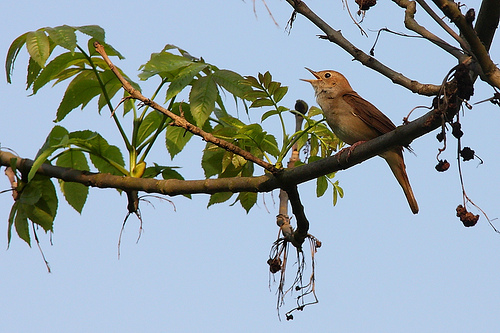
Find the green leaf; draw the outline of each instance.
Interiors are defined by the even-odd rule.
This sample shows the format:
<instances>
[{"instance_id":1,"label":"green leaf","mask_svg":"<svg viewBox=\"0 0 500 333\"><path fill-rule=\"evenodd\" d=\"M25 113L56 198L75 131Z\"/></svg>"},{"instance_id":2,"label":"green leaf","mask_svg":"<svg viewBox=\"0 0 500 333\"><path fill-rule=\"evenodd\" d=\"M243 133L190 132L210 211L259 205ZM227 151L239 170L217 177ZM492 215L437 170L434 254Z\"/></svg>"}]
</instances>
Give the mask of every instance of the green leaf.
<instances>
[{"instance_id":1,"label":"green leaf","mask_svg":"<svg viewBox=\"0 0 500 333\"><path fill-rule=\"evenodd\" d=\"M335 206L337 203L338 197L339 195L341 199L342 198L344 197L344 192L343 190L339 185L338 179L337 181L333 183L333 205Z\"/></svg>"},{"instance_id":2,"label":"green leaf","mask_svg":"<svg viewBox=\"0 0 500 333\"><path fill-rule=\"evenodd\" d=\"M11 79L12 72L14 68L14 63L20 50L25 44L28 33L25 33L15 39L10 46L8 51L7 54L5 66L7 82L12 84Z\"/></svg>"},{"instance_id":3,"label":"green leaf","mask_svg":"<svg viewBox=\"0 0 500 333\"><path fill-rule=\"evenodd\" d=\"M166 117L166 116L157 111L153 111L148 113L139 126L137 134L136 145L139 145L143 142L154 132L161 126Z\"/></svg>"},{"instance_id":4,"label":"green leaf","mask_svg":"<svg viewBox=\"0 0 500 333\"><path fill-rule=\"evenodd\" d=\"M86 26L74 27L74 28L83 33L94 38L100 42L101 44L105 42L105 31L100 26L96 25L88 25Z\"/></svg>"},{"instance_id":5,"label":"green leaf","mask_svg":"<svg viewBox=\"0 0 500 333\"><path fill-rule=\"evenodd\" d=\"M10 244L11 236L11 231L12 225L14 225L18 236L30 245L29 223L28 218L34 223L40 225L45 231L49 231L53 230L53 223L57 210L57 198L54 186L48 177L38 176L24 186L19 198L13 206L9 216L8 241Z\"/></svg>"},{"instance_id":6,"label":"green leaf","mask_svg":"<svg viewBox=\"0 0 500 333\"><path fill-rule=\"evenodd\" d=\"M260 90L262 89L261 85L257 79L255 77L251 76L245 76L243 81L242 83L259 89Z\"/></svg>"},{"instance_id":7,"label":"green leaf","mask_svg":"<svg viewBox=\"0 0 500 333\"><path fill-rule=\"evenodd\" d=\"M242 84L243 80L244 80L242 76L232 71L228 70L218 70L213 73L213 77L214 81L230 93L243 99L247 92L251 91L251 89L248 85Z\"/></svg>"},{"instance_id":8,"label":"green leaf","mask_svg":"<svg viewBox=\"0 0 500 333\"><path fill-rule=\"evenodd\" d=\"M60 126L55 126L51 131L47 137L44 144L39 150L37 154L34 162L28 175L28 183L32 180L36 173L39 168L55 150L65 146L68 142L68 131L64 128Z\"/></svg>"},{"instance_id":9,"label":"green leaf","mask_svg":"<svg viewBox=\"0 0 500 333\"><path fill-rule=\"evenodd\" d=\"M255 108L265 106L273 106L274 104L270 99L266 98L259 98L255 100L254 100L250 106L250 108Z\"/></svg>"},{"instance_id":10,"label":"green leaf","mask_svg":"<svg viewBox=\"0 0 500 333\"><path fill-rule=\"evenodd\" d=\"M64 195L66 200L77 212L81 213L89 193L89 188L83 184L63 181L59 179L61 190ZM56 164L57 166L70 168L78 170L82 170L89 171L89 167L87 161L83 152L73 149L69 149L61 154L58 158Z\"/></svg>"},{"instance_id":11,"label":"green leaf","mask_svg":"<svg viewBox=\"0 0 500 333\"><path fill-rule=\"evenodd\" d=\"M323 113L321 109L317 107L313 106L309 109L307 116L310 117L312 117L318 115L323 115Z\"/></svg>"},{"instance_id":12,"label":"green leaf","mask_svg":"<svg viewBox=\"0 0 500 333\"><path fill-rule=\"evenodd\" d=\"M48 135L44 143L37 153L37 157L44 152L47 148L59 145L66 139L69 133L68 132L64 127L57 125L53 127L51 131Z\"/></svg>"},{"instance_id":13,"label":"green leaf","mask_svg":"<svg viewBox=\"0 0 500 333\"><path fill-rule=\"evenodd\" d=\"M202 160L201 164L205 174L206 178L222 173L222 160L225 154L225 150L207 142L207 145L203 153Z\"/></svg>"},{"instance_id":14,"label":"green leaf","mask_svg":"<svg viewBox=\"0 0 500 333\"><path fill-rule=\"evenodd\" d=\"M30 57L28 63L27 76L26 85L27 85L26 89L29 89L40 73L42 69L38 63L33 60L34 59Z\"/></svg>"},{"instance_id":15,"label":"green leaf","mask_svg":"<svg viewBox=\"0 0 500 333\"><path fill-rule=\"evenodd\" d=\"M74 65L78 65L82 64L86 57L81 53L71 54L69 51L58 56L51 61L46 66L41 72L34 82L33 87L33 93L35 94L39 89L52 80L56 79L61 72L69 67ZM80 72L83 69L79 69Z\"/></svg>"},{"instance_id":16,"label":"green leaf","mask_svg":"<svg viewBox=\"0 0 500 333\"><path fill-rule=\"evenodd\" d=\"M309 139L308 135L307 134L303 134L302 135L303 131L300 131L296 134L301 134L299 138L297 139L296 143L299 150L306 145Z\"/></svg>"},{"instance_id":17,"label":"green leaf","mask_svg":"<svg viewBox=\"0 0 500 333\"><path fill-rule=\"evenodd\" d=\"M83 131L78 131L70 133L69 138L70 138L69 142L73 145L77 146L89 153L91 161L98 170L103 173L108 173L116 175L124 175L125 173L123 168L124 164L123 156L118 147L109 144L99 133L87 130Z\"/></svg>"},{"instance_id":18,"label":"green leaf","mask_svg":"<svg viewBox=\"0 0 500 333\"><path fill-rule=\"evenodd\" d=\"M174 49L178 50L181 55L191 61L200 61L200 59L195 57L190 54L185 50L175 45L171 44L166 44L164 48L163 47L162 52L166 52L165 51Z\"/></svg>"},{"instance_id":19,"label":"green leaf","mask_svg":"<svg viewBox=\"0 0 500 333\"><path fill-rule=\"evenodd\" d=\"M163 180L164 179L173 179L184 180L184 177L173 168L171 167L164 167L161 173L162 173Z\"/></svg>"},{"instance_id":20,"label":"green leaf","mask_svg":"<svg viewBox=\"0 0 500 333\"><path fill-rule=\"evenodd\" d=\"M39 187L42 193L42 195L38 201L33 205L27 205L26 209L26 213L28 217L32 222L41 226L46 231L53 231L53 224L57 211L58 202L55 188L52 182L48 177L38 176L32 182L27 185L27 187Z\"/></svg>"},{"instance_id":21,"label":"green leaf","mask_svg":"<svg viewBox=\"0 0 500 333\"><path fill-rule=\"evenodd\" d=\"M281 85L281 83L273 81L271 82L270 82L267 88L267 92L268 91L270 95L274 95L274 93Z\"/></svg>"},{"instance_id":22,"label":"green leaf","mask_svg":"<svg viewBox=\"0 0 500 333\"><path fill-rule=\"evenodd\" d=\"M145 64L139 68L143 71L138 75L141 80L146 80L152 76L159 74L160 76L165 77L169 73L177 70L188 65L192 64L192 61L182 56L175 55L166 51L161 53L153 53L149 61Z\"/></svg>"},{"instance_id":23,"label":"green leaf","mask_svg":"<svg viewBox=\"0 0 500 333\"><path fill-rule=\"evenodd\" d=\"M285 96L288 91L288 87L284 86L283 87L279 87L274 93L273 95L275 102L276 103L280 102L284 96Z\"/></svg>"},{"instance_id":24,"label":"green leaf","mask_svg":"<svg viewBox=\"0 0 500 333\"><path fill-rule=\"evenodd\" d=\"M50 178L43 176L37 176L33 181L27 184L23 192L29 192L32 190L36 193L40 192L41 196L39 198L33 205L31 200L24 200L21 195L19 211L23 210L26 215L32 222L41 226L46 231L51 231L53 226L53 222L57 212L57 197L55 188Z\"/></svg>"},{"instance_id":25,"label":"green leaf","mask_svg":"<svg viewBox=\"0 0 500 333\"><path fill-rule=\"evenodd\" d=\"M104 61L97 52L95 48L94 44L96 41L100 43L104 48L105 51L108 56L116 56L120 59L124 59L124 56L120 54L121 53L114 48L109 44L105 43L104 43L102 39L94 38L90 38L87 43L88 51L90 56L94 58L96 58L93 56L98 56L100 60L104 63ZM107 68L105 69L109 68L107 66L105 67L100 67L102 68Z\"/></svg>"},{"instance_id":26,"label":"green leaf","mask_svg":"<svg viewBox=\"0 0 500 333\"><path fill-rule=\"evenodd\" d=\"M279 110L273 109L269 111L268 111L263 114L261 118L261 122L262 122L269 117L273 115L279 114L281 112L277 111Z\"/></svg>"},{"instance_id":27,"label":"green leaf","mask_svg":"<svg viewBox=\"0 0 500 333\"><path fill-rule=\"evenodd\" d=\"M318 177L316 181L316 193L317 197L319 197L323 196L326 191L328 187L328 182L325 176L320 176L322 177Z\"/></svg>"},{"instance_id":28,"label":"green leaf","mask_svg":"<svg viewBox=\"0 0 500 333\"><path fill-rule=\"evenodd\" d=\"M269 71L267 71L267 72L263 74L259 73L258 76L260 83L267 89L272 80L272 77Z\"/></svg>"},{"instance_id":29,"label":"green leaf","mask_svg":"<svg viewBox=\"0 0 500 333\"><path fill-rule=\"evenodd\" d=\"M75 32L75 28L66 25L62 25L54 28L46 27L45 30L48 34L50 39L56 44L68 50L73 54L77 44L77 41Z\"/></svg>"},{"instance_id":30,"label":"green leaf","mask_svg":"<svg viewBox=\"0 0 500 333\"><path fill-rule=\"evenodd\" d=\"M19 237L24 240L27 244L31 246L29 230L29 226L26 213L24 209L23 209L19 207L18 208L15 215L14 221L14 225L16 229L16 231Z\"/></svg>"},{"instance_id":31,"label":"green leaf","mask_svg":"<svg viewBox=\"0 0 500 333\"><path fill-rule=\"evenodd\" d=\"M215 193L211 195L209 201L207 205L207 208L215 204L222 203L230 199L233 195L233 193L231 192L218 192L220 193Z\"/></svg>"},{"instance_id":32,"label":"green leaf","mask_svg":"<svg viewBox=\"0 0 500 333\"><path fill-rule=\"evenodd\" d=\"M244 98L248 100L253 101L258 98L268 98L268 94L264 91L260 90L250 90L244 94Z\"/></svg>"},{"instance_id":33,"label":"green leaf","mask_svg":"<svg viewBox=\"0 0 500 333\"><path fill-rule=\"evenodd\" d=\"M12 226L14 225L15 219L16 214L17 214L19 204L16 200L13 205L10 212L8 220L8 233L7 238L8 236L8 240L7 249L9 246L11 241L12 235Z\"/></svg>"},{"instance_id":34,"label":"green leaf","mask_svg":"<svg viewBox=\"0 0 500 333\"><path fill-rule=\"evenodd\" d=\"M193 79L197 74L208 66L207 64L203 63L192 63L187 66L181 69L181 70L172 81L167 90L165 102L169 101L171 98L175 96L181 91L189 84L191 83Z\"/></svg>"},{"instance_id":35,"label":"green leaf","mask_svg":"<svg viewBox=\"0 0 500 333\"><path fill-rule=\"evenodd\" d=\"M122 85L114 73L110 70L105 70L104 72L100 73L100 77L106 90L108 98L112 99L119 90L122 89ZM107 105L108 100L106 99L105 94L101 93L98 100L98 107L99 113L103 107Z\"/></svg>"},{"instance_id":36,"label":"green leaf","mask_svg":"<svg viewBox=\"0 0 500 333\"><path fill-rule=\"evenodd\" d=\"M168 126L166 130L166 135L165 140L167 149L172 159L180 152L181 152L187 143L193 135L192 133L187 131L183 128L175 126Z\"/></svg>"},{"instance_id":37,"label":"green leaf","mask_svg":"<svg viewBox=\"0 0 500 333\"><path fill-rule=\"evenodd\" d=\"M107 141L102 137L103 136L98 135L91 140L89 140L87 145L90 150L90 158L95 167L102 173L109 173L115 175L124 175L123 171L113 164L120 166L124 166L123 156L119 148L113 145L109 145Z\"/></svg>"},{"instance_id":38,"label":"green leaf","mask_svg":"<svg viewBox=\"0 0 500 333\"><path fill-rule=\"evenodd\" d=\"M208 75L197 80L193 83L191 91L189 97L191 114L195 120L197 126L200 127L204 124L215 107L215 102L217 98L218 92L217 87L211 75Z\"/></svg>"},{"instance_id":39,"label":"green leaf","mask_svg":"<svg viewBox=\"0 0 500 333\"><path fill-rule=\"evenodd\" d=\"M81 105L82 110L95 96L101 93L101 88L94 72L87 70L79 74L71 81L57 110L56 122L63 120L71 111Z\"/></svg>"},{"instance_id":40,"label":"green leaf","mask_svg":"<svg viewBox=\"0 0 500 333\"><path fill-rule=\"evenodd\" d=\"M247 214L253 206L254 206L257 201L257 193L253 192L240 192L237 198L242 206L246 211Z\"/></svg>"},{"instance_id":41,"label":"green leaf","mask_svg":"<svg viewBox=\"0 0 500 333\"><path fill-rule=\"evenodd\" d=\"M264 139L261 143L261 148L265 151L269 153L273 156L276 157L280 154L280 150L279 150L276 138L273 135L267 134Z\"/></svg>"},{"instance_id":42,"label":"green leaf","mask_svg":"<svg viewBox=\"0 0 500 333\"><path fill-rule=\"evenodd\" d=\"M37 62L42 68L45 66L45 63L48 58L50 54L50 44L49 39L45 33L42 29L32 32L28 32L26 36L26 45L28 52L33 60Z\"/></svg>"}]
</instances>

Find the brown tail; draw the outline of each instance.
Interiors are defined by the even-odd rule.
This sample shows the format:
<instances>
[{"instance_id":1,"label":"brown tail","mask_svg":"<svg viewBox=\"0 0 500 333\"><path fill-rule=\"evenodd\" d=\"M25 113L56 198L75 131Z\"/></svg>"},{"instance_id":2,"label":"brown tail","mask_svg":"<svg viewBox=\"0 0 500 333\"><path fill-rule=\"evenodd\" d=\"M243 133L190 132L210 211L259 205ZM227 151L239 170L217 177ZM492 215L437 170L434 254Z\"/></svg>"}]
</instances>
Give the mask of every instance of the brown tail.
<instances>
[{"instance_id":1,"label":"brown tail","mask_svg":"<svg viewBox=\"0 0 500 333\"><path fill-rule=\"evenodd\" d=\"M392 172L402 188L406 197L412 212L417 215L419 208L417 202L415 198L407 175L403 157L402 150L391 150L380 155L386 160L390 167Z\"/></svg>"}]
</instances>

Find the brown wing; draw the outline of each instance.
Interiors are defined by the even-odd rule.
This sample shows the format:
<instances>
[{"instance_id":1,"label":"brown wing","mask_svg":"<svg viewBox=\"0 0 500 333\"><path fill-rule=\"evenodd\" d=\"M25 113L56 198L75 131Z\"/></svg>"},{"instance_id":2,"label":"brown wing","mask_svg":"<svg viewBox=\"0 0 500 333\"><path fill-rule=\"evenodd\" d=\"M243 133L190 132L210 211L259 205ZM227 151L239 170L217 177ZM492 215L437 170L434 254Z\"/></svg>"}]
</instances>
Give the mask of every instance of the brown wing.
<instances>
[{"instance_id":1,"label":"brown wing","mask_svg":"<svg viewBox=\"0 0 500 333\"><path fill-rule=\"evenodd\" d=\"M364 99L355 92L351 92L343 95L344 99L355 111L356 116L360 118L363 122L374 129L381 134L384 134L391 131L395 129L396 127L389 118L380 111L372 104Z\"/></svg>"}]
</instances>

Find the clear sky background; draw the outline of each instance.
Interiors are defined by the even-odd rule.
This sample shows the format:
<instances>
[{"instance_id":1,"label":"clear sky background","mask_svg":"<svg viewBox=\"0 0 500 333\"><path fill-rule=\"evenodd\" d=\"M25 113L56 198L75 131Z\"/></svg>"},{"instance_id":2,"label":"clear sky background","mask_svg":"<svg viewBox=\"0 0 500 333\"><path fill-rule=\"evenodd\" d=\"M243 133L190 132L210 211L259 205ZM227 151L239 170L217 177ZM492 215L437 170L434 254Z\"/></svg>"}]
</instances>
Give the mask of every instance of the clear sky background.
<instances>
[{"instance_id":1,"label":"clear sky background","mask_svg":"<svg viewBox=\"0 0 500 333\"><path fill-rule=\"evenodd\" d=\"M475 228L465 228L454 214L457 205L463 203L456 161L456 141L450 137L444 157L452 164L448 173L435 172L437 149L441 147L433 132L411 144L417 155L405 154L409 177L421 209L415 217L385 162L378 157L336 175L346 194L333 208L331 191L318 200L313 181L299 188L311 226L310 231L324 243L316 256L318 304L294 314L294 321L277 320L275 282L269 290L267 258L278 231L275 222L277 194L260 194L258 204L248 215L237 205L224 204L205 209L209 196L197 195L191 201L181 197L170 198L177 206L153 199L154 206L142 204L145 232L137 245L138 220L130 218L122 238L121 260L117 259L117 240L126 210L126 198L113 190L92 189L82 215L77 214L61 196L52 239L40 232L42 246L53 272L48 274L36 246L30 248L15 236L9 249L0 254L0 328L6 332L269 332L278 330L328 332L497 332L500 326L498 315L500 307L500 235L495 233L482 215ZM431 99L411 93L359 64L335 45L315 37L320 31L299 15L290 34L283 31L292 9L285 1L266 1L280 27L274 25L261 2L256 1L256 16L250 0L212 1L20 1L0 3L0 53L3 60L12 41L22 33L46 26L98 24L106 30L107 41L127 58L116 63L132 78L136 78L139 66L170 42L215 65L249 76L269 70L275 79L290 87L284 103L292 107L298 97L315 106L312 87L298 79L311 77L304 66L317 70L334 69L345 74L356 91L388 115L397 125L414 106L431 104ZM34 157L49 131L66 86L46 87L30 98L24 88L28 56L23 49L17 61L12 85L0 82L0 97L2 101L0 143L24 157ZM472 147L485 163L473 160L462 166L467 193L492 219L500 216L499 140L500 109L487 102L465 111L462 121L464 133L463 145ZM457 61L424 41L383 34L376 49L376 58L419 82L438 84ZM367 53L381 27L403 32L404 11L391 2L381 2L367 13L363 26L370 36L362 37L340 1L307 1L320 16ZM98 116L95 100L84 112L74 111L61 124L70 130L89 129L101 132L112 144L121 144L108 115ZM188 179L201 179L200 155L204 144L194 137L186 150L172 162L161 146L153 153L156 163L183 166L182 173ZM0 239L0 248L7 248L7 218L13 201L9 193L0 195L0 214L5 230ZM492 96L493 90L479 81L472 103ZM449 40L420 8L416 19ZM500 62L498 35L491 46L494 62ZM144 95L151 95L158 80L143 84ZM265 129L279 134L280 128L270 120ZM293 298L287 298L282 314L295 305ZM479 11L479 0L464 2ZM252 111L251 120L258 122L261 111ZM0 189L8 188L6 177L0 177ZM356 4L348 2L354 13Z\"/></svg>"}]
</instances>

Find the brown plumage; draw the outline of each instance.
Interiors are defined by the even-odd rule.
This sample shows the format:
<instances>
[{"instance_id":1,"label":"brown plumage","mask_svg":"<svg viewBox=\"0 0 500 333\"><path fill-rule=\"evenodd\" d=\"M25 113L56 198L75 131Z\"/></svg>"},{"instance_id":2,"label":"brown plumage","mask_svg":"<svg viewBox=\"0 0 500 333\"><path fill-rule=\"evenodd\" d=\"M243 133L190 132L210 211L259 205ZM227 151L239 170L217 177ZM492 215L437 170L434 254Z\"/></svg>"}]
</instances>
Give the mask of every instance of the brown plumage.
<instances>
[{"instance_id":1,"label":"brown plumage","mask_svg":"<svg viewBox=\"0 0 500 333\"><path fill-rule=\"evenodd\" d=\"M317 78L313 80L302 80L312 84L315 91L317 101L323 111L328 124L336 135L343 141L348 144L352 145L360 141L367 141L393 130L397 127L392 123L393 122L373 105L361 97L353 90L345 77L336 71L328 70L317 72L307 69ZM417 214L419 209L407 176L401 146L398 146L379 155L385 159L404 192L410 207L413 213Z\"/></svg>"}]
</instances>

